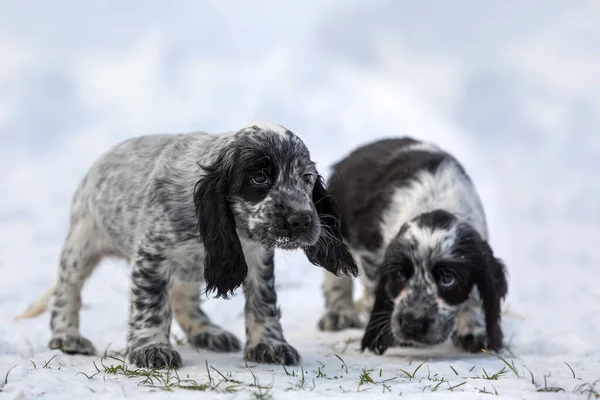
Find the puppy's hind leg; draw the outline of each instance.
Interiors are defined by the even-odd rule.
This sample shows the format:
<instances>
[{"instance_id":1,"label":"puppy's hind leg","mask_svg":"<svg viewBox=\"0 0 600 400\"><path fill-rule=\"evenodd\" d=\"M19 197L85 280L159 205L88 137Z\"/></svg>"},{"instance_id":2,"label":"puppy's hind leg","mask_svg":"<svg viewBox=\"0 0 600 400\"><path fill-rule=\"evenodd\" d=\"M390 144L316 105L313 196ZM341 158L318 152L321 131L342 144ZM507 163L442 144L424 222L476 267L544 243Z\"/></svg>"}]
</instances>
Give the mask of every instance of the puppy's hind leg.
<instances>
[{"instance_id":1,"label":"puppy's hind leg","mask_svg":"<svg viewBox=\"0 0 600 400\"><path fill-rule=\"evenodd\" d=\"M241 350L241 344L238 338L212 322L209 318L200 308L200 283L191 283L176 281L172 281L169 290L169 296L171 305L175 319L186 334L188 341L193 347L206 349L217 352L235 352Z\"/></svg>"},{"instance_id":2,"label":"puppy's hind leg","mask_svg":"<svg viewBox=\"0 0 600 400\"><path fill-rule=\"evenodd\" d=\"M58 349L69 354L81 354L90 355L95 354L95 349L91 342L80 335L79 330L79 312L81 308L81 291L84 283L98 264L102 257L99 247L100 240L94 231L94 222L88 217L74 218L71 222L71 226L61 253L57 283L50 303L52 337L49 343L50 349Z\"/></svg>"}]
</instances>

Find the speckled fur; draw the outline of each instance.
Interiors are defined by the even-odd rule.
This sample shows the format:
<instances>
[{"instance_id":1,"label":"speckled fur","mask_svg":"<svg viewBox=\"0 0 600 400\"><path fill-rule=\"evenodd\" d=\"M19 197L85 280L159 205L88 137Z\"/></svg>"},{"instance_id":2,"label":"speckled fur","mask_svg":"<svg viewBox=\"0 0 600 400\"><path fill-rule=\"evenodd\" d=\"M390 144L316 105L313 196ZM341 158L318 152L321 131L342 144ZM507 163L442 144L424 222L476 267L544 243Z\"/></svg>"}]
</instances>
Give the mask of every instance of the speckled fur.
<instances>
[{"instance_id":1,"label":"speckled fur","mask_svg":"<svg viewBox=\"0 0 600 400\"><path fill-rule=\"evenodd\" d=\"M293 364L300 360L298 352L286 342L282 331L274 281L274 248L303 249L311 262L335 273L357 274L355 264L339 233L337 205L330 198L303 142L290 131L277 124L253 124L239 131L216 135L204 133L144 136L125 141L101 157L92 167L77 189L72 204L70 228L62 250L58 279L50 304L52 338L48 346L75 354L94 354L94 345L79 334L79 316L82 286L102 258L113 255L127 260L132 264L129 324L127 343L128 361L141 367L179 367L182 358L169 342L172 314L193 346L218 351L236 351L242 348L238 339L213 323L200 308L201 282L206 282L206 292L226 297L242 284L246 300L246 344L244 354L248 361ZM270 185L251 184L251 172L264 170ZM287 218L296 213L304 214L306 223L292 228Z\"/></svg>"}]
</instances>

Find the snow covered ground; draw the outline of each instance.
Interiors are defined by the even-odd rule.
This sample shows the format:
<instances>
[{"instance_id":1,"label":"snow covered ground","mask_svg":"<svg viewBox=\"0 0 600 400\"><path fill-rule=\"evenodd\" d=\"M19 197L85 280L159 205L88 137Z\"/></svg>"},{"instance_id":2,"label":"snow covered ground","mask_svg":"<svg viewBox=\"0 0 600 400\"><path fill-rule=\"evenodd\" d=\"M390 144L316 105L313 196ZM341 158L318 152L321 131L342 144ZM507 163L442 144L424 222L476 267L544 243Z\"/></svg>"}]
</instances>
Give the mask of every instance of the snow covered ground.
<instances>
[{"instance_id":1,"label":"snow covered ground","mask_svg":"<svg viewBox=\"0 0 600 400\"><path fill-rule=\"evenodd\" d=\"M503 398L589 398L600 393L600 195L600 3L593 1L412 2L343 0L288 2L265 1L140 2L4 1L0 18L0 399L189 398L255 399L416 397L487 398L491 393ZM425 352L398 350L381 357L358 353L359 331L325 335L314 328L322 307L319 285L322 272L296 253L278 253L277 276L286 337L303 355L302 365L284 370L281 366L245 365L240 354L222 355L179 346L185 362L178 376L143 377L119 374L118 360L68 356L48 350L48 316L16 323L11 318L46 288L56 272L59 250L66 233L70 198L79 179L97 156L120 140L145 133L232 130L259 119L282 123L303 137L325 174L329 165L359 144L384 136L406 134L436 142L456 154L473 176L487 209L494 250L505 259L511 274L505 321L509 350L501 354L516 371L492 355L464 355L444 347ZM107 260L90 280L83 294L82 331L100 349L123 350L126 330L128 273L126 264ZM205 308L215 320L243 337L242 294L230 301L208 300ZM196 385L203 393L177 387Z\"/></svg>"}]
</instances>

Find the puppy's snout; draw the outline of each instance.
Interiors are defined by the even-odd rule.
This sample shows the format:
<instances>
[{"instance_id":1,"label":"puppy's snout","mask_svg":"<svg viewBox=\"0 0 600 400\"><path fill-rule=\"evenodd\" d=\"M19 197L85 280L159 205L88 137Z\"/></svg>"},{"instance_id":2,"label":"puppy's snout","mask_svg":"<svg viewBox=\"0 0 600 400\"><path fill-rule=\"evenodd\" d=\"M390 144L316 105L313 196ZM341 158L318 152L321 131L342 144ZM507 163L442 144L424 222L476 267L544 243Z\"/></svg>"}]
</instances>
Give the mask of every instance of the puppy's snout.
<instances>
[{"instance_id":1,"label":"puppy's snout","mask_svg":"<svg viewBox=\"0 0 600 400\"><path fill-rule=\"evenodd\" d=\"M411 314L405 314L400 317L400 325L402 329L406 334L413 335L417 335L424 334L427 332L429 321L425 318L416 317L415 315Z\"/></svg>"},{"instance_id":2,"label":"puppy's snout","mask_svg":"<svg viewBox=\"0 0 600 400\"><path fill-rule=\"evenodd\" d=\"M290 214L286 218L286 222L288 229L296 232L299 231L303 231L307 229L310 225L312 221L311 213L307 212L299 212Z\"/></svg>"}]
</instances>

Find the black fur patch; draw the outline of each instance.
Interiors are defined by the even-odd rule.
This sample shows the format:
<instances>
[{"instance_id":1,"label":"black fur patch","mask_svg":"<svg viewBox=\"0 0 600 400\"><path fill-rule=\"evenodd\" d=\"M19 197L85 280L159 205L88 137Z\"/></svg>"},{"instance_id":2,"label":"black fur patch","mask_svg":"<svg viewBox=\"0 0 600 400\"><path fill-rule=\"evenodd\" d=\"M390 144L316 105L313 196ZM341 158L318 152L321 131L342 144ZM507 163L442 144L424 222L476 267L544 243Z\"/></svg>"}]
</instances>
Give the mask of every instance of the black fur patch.
<instances>
[{"instance_id":1,"label":"black fur patch","mask_svg":"<svg viewBox=\"0 0 600 400\"><path fill-rule=\"evenodd\" d=\"M344 242L341 234L340 225L340 219L341 217L338 205L333 197L329 195L319 176L314 186L313 193L313 202L317 211L321 224L322 236L316 244L305 249L305 252L310 262L323 267L329 271L337 275L342 274L354 276L358 276L358 269L354 260L347 246Z\"/></svg>"},{"instance_id":2,"label":"black fur patch","mask_svg":"<svg viewBox=\"0 0 600 400\"><path fill-rule=\"evenodd\" d=\"M452 158L449 154L442 152L430 152L417 150L406 152L402 150L408 146L420 143L412 138L401 138L397 139L384 139L358 148L341 161L334 165L328 184L329 193L337 200L341 212L342 224L341 232L344 238L355 248L373 251L378 249L382 243L379 223L382 213L389 204L393 191L399 187L409 184L417 172L424 170L435 171L443 161Z\"/></svg>"},{"instance_id":3,"label":"black fur patch","mask_svg":"<svg viewBox=\"0 0 600 400\"><path fill-rule=\"evenodd\" d=\"M208 172L196 185L194 193L194 200L198 221L198 229L205 248L205 257L204 276L206 283L206 293L216 292L216 296L226 298L240 287L246 277L248 268L237 232L235 219L229 203L229 197L231 193L233 168L231 149L224 149L212 166L202 166Z\"/></svg>"}]
</instances>

